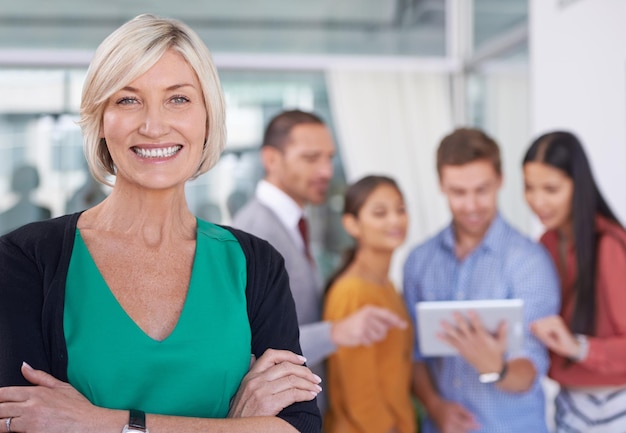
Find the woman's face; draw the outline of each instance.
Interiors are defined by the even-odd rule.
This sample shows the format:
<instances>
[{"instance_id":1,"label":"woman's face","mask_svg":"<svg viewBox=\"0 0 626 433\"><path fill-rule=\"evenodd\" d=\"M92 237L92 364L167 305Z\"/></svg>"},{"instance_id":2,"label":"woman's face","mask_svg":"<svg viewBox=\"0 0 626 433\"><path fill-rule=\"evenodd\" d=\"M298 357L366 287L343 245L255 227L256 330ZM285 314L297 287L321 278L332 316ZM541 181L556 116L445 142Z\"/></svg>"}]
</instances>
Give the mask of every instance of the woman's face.
<instances>
[{"instance_id":1,"label":"woman's face","mask_svg":"<svg viewBox=\"0 0 626 433\"><path fill-rule=\"evenodd\" d=\"M182 185L195 174L200 163L206 132L207 113L200 84L194 71L180 54L169 49L152 68L112 96L105 107L102 126L102 134L117 169L116 184L129 184L152 189L164 189Z\"/></svg>"},{"instance_id":2,"label":"woman's face","mask_svg":"<svg viewBox=\"0 0 626 433\"><path fill-rule=\"evenodd\" d=\"M403 198L394 186L382 184L375 188L362 206L355 221L355 232L353 236L358 240L359 248L370 248L387 251L393 251L404 242L407 233L408 219Z\"/></svg>"},{"instance_id":3,"label":"woman's face","mask_svg":"<svg viewBox=\"0 0 626 433\"><path fill-rule=\"evenodd\" d=\"M525 198L530 207L540 220L547 230L568 228L571 224L572 212L572 204L574 188L572 179L563 171L547 164L539 162L526 162L523 168L525 183Z\"/></svg>"}]
</instances>

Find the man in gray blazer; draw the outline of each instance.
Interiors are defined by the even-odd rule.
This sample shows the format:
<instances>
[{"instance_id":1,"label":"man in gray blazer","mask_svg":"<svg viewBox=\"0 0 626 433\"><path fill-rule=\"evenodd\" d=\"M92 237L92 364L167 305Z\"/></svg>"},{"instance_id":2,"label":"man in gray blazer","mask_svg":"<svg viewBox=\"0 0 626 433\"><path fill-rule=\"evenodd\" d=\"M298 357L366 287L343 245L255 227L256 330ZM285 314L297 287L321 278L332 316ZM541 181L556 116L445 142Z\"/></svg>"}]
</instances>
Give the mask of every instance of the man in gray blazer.
<instances>
[{"instance_id":1,"label":"man in gray blazer","mask_svg":"<svg viewBox=\"0 0 626 433\"><path fill-rule=\"evenodd\" d=\"M266 129L261 149L261 156L266 175L257 186L255 197L237 212L233 220L234 226L256 235L270 242L284 257L297 312L300 329L300 340L303 352L312 371L324 379L324 360L340 346L356 346L372 343L384 339L390 327L403 327L407 324L394 313L376 306L367 306L345 319L330 323L321 320L322 309L323 285L300 228L305 206L309 204L320 204L325 200L328 187L333 174L332 160L335 153L335 146L330 131L319 117L311 113L295 110L281 113L272 119ZM326 407L325 397L321 392L317 397L322 414Z\"/></svg>"}]
</instances>

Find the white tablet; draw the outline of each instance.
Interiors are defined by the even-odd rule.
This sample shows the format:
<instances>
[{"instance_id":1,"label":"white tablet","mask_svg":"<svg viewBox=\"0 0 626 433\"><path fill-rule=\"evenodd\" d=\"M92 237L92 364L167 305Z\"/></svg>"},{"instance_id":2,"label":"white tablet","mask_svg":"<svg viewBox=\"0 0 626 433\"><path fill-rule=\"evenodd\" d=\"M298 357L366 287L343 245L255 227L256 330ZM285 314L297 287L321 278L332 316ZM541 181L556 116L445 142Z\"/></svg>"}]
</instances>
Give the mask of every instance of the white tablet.
<instances>
[{"instance_id":1,"label":"white tablet","mask_svg":"<svg viewBox=\"0 0 626 433\"><path fill-rule=\"evenodd\" d=\"M444 319L449 323L454 323L453 313L458 312L465 315L470 311L476 312L487 330L494 334L502 320L507 322L508 354L520 352L523 342L523 299L504 299L502 300L483 300L449 301L419 302L415 305L417 321L417 335L421 354L425 356L452 356L457 354L456 349L439 339L437 334L442 332L441 323Z\"/></svg>"}]
</instances>

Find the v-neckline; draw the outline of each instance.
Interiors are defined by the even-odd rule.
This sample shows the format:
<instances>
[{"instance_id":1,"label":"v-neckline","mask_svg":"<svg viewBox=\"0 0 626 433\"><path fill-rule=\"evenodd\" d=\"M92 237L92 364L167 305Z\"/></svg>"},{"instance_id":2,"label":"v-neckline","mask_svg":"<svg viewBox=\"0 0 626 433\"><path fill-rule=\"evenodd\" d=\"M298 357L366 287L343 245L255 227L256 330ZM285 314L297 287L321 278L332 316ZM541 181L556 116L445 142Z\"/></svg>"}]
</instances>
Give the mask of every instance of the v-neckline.
<instances>
[{"instance_id":1,"label":"v-neckline","mask_svg":"<svg viewBox=\"0 0 626 433\"><path fill-rule=\"evenodd\" d=\"M186 293L180 313L173 328L169 334L162 339L157 339L148 334L135 320L122 305L111 289L106 280L101 272L80 232L80 228L76 228L76 235L80 241L81 246L86 253L90 264L96 272L99 284L106 289L106 297L111 300L116 309L135 327L143 337L157 344L162 344L171 339L180 327L184 326L184 321L185 313L188 308L189 300L192 294L193 282L194 278L198 248L198 240L196 242L192 264L192 269L190 275Z\"/></svg>"}]
</instances>

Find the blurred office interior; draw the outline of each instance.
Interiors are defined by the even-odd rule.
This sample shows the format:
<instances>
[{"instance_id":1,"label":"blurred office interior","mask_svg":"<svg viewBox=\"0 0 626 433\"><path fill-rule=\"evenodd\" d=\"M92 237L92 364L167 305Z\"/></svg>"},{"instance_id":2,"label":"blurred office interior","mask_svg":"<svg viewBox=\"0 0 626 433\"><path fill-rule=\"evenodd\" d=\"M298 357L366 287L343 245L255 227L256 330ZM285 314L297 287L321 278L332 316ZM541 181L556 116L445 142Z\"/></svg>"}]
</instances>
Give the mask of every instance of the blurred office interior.
<instances>
[{"instance_id":1,"label":"blurred office interior","mask_svg":"<svg viewBox=\"0 0 626 433\"><path fill-rule=\"evenodd\" d=\"M311 3L299 0L180 0L174 1L8 0L0 2L0 217L23 199L13 186L19 167L34 167L39 177L36 191L26 192L33 206L50 210L52 216L75 211L103 199L107 190L90 181L82 152L82 138L77 122L82 81L94 50L104 37L128 19L145 12L183 20L199 33L214 55L228 103L228 146L217 168L188 185L190 205L200 217L228 225L232 212L253 193L256 181L263 175L257 151L266 121L282 109L298 108L318 112L333 129L339 151L334 182L326 205L311 209L313 247L325 273L336 265L341 250L350 242L340 227L341 197L345 184L371 172L393 175L404 189L411 218L410 235L393 268L397 277L406 250L447 224L449 214L439 191L434 161L437 142L456 125L480 126L497 139L503 150L505 182L500 198L502 213L517 227L534 237L540 230L524 203L520 163L525 148L535 134L562 127L578 133L586 145L601 187L623 222L626 218L626 49L622 41L626 39L626 2L619 0L319 0Z\"/></svg>"}]
</instances>

